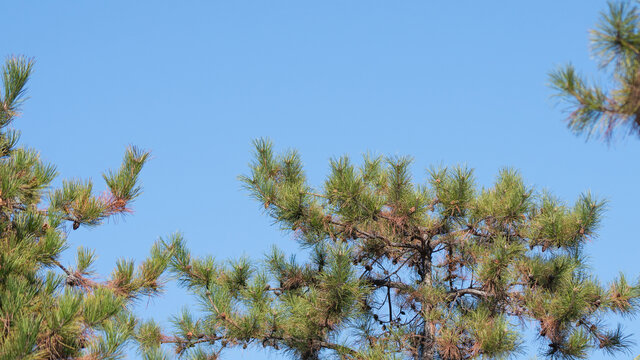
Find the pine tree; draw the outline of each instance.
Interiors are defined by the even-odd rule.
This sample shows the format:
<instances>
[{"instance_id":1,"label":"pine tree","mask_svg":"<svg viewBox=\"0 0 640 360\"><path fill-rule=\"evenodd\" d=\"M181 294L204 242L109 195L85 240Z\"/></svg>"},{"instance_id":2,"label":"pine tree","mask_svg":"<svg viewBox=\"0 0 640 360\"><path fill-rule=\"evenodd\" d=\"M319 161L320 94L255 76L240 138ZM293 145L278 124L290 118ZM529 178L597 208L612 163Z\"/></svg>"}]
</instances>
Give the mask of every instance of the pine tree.
<instances>
[{"instance_id":1,"label":"pine tree","mask_svg":"<svg viewBox=\"0 0 640 360\"><path fill-rule=\"evenodd\" d=\"M607 11L602 13L600 21L596 29L591 31L591 49L602 70L610 72L611 77L606 85L590 84L570 64L560 68L550 74L550 81L559 98L569 105L568 127L578 134L601 135L606 141L610 141L617 131L640 137L640 14L637 7L629 2L609 2Z\"/></svg>"},{"instance_id":2,"label":"pine tree","mask_svg":"<svg viewBox=\"0 0 640 360\"><path fill-rule=\"evenodd\" d=\"M126 342L137 337L138 322L130 311L130 306L138 297L156 295L162 287L161 276L170 260L172 246L170 242L159 241L152 250L150 256L135 269L132 261L121 259L108 280L98 281L92 267L96 254L90 249L82 247L77 248L77 262L74 269L61 264L61 256L68 247L67 238L71 229L76 230L79 226L95 227L106 219L130 212L129 204L141 193L138 176L150 153L134 148L127 149L121 169L103 174L108 190L101 195L94 195L92 181L71 180L63 182L60 188L50 188L57 175L55 167L42 161L35 150L18 146L19 132L10 128L25 98L25 87L33 69L33 62L22 57L12 57L7 59L2 71L3 88L0 94L0 359L114 359L123 357Z\"/></svg>"},{"instance_id":3,"label":"pine tree","mask_svg":"<svg viewBox=\"0 0 640 360\"><path fill-rule=\"evenodd\" d=\"M165 343L175 343L177 353L196 359L216 359L226 347L251 346L286 352L300 359L340 358L345 359L444 359L505 358L522 351L522 326L535 329L544 348L543 355L551 359L584 359L593 348L612 353L626 350L630 340L620 327L609 327L604 323L611 314L630 316L638 312L640 284L630 284L623 275L605 286L590 271L584 255L586 242L594 237L606 203L587 193L580 196L572 207L552 195L527 187L518 172L510 169L501 170L491 188L476 188L472 170L462 167L430 169L426 185L415 184L411 176L409 157L365 157L358 167L346 156L331 161L331 170L322 188L317 190L308 185L298 153L292 151L276 156L269 141L258 140L250 174L241 178L263 209L284 231L291 233L308 255L305 262L274 249L261 264L244 259L223 263L208 257L193 257L182 242L176 245L171 265L182 283L198 297L204 311L195 315L186 310L174 319L177 329L172 336L163 336L158 326L150 327L145 345L156 348Z\"/></svg>"}]
</instances>

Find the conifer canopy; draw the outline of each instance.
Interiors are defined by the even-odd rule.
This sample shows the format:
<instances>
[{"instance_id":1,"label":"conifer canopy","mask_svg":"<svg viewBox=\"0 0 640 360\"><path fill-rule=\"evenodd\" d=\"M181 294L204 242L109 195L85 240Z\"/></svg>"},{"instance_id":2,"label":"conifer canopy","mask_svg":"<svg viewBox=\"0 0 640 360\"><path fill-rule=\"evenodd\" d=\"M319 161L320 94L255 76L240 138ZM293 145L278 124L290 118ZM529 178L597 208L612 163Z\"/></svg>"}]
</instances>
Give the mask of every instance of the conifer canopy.
<instances>
[{"instance_id":1,"label":"conifer canopy","mask_svg":"<svg viewBox=\"0 0 640 360\"><path fill-rule=\"evenodd\" d=\"M296 359L441 359L508 358L523 349L523 326L537 331L547 359L584 359L593 350L615 353L625 350L630 340L619 327L605 326L605 320L612 314L630 316L638 312L640 285L621 276L607 285L600 282L585 263L585 246L595 236L606 202L586 192L570 205L548 193L530 188L515 169L501 170L490 188L477 188L471 168L461 167L429 169L426 182L420 185L411 178L410 157L365 157L357 164L347 157L332 159L327 179L319 189L308 184L299 155L295 150L276 155L269 140L255 140L255 156L248 175L241 178L249 192L282 230L294 237L306 255L288 257L275 247L260 264L246 259L221 263L212 258L193 256L182 243L176 246L170 265L182 284L197 296L204 312L196 314L186 311L175 318L177 332L154 344L175 343L177 353L196 359L216 359L227 347L263 347L292 354Z\"/></svg>"},{"instance_id":2,"label":"conifer canopy","mask_svg":"<svg viewBox=\"0 0 640 360\"><path fill-rule=\"evenodd\" d=\"M71 231L83 226L97 226L107 219L130 211L129 205L141 192L138 177L143 166L148 159L149 153L133 147L126 150L122 166L118 170L105 173L106 191L97 196L90 180L66 180L58 189L50 186L58 174L55 167L42 161L37 151L18 146L19 132L11 128L25 99L25 89L33 68L33 62L23 57L9 57L2 68L2 89L0 93L0 360L27 359L114 359L123 357L126 343L138 336L139 329L138 322L130 310L133 300L157 294L162 288L161 276L170 262L173 237L167 242L160 240L153 248L149 257L136 268L131 260L120 260L108 280L100 281L91 266L97 255L87 247L78 247L75 267L67 267L59 260L69 246L67 240Z\"/></svg>"}]
</instances>

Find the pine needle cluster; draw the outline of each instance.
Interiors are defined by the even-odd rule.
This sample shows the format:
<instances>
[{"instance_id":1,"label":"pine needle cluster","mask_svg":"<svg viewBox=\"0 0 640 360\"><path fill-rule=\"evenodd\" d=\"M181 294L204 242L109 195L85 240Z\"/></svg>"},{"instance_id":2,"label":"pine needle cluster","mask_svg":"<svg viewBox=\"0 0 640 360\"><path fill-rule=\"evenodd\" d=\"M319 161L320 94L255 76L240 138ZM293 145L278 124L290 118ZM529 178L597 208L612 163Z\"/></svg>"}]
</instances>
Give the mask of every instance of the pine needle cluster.
<instances>
[{"instance_id":1,"label":"pine needle cluster","mask_svg":"<svg viewBox=\"0 0 640 360\"><path fill-rule=\"evenodd\" d=\"M33 68L33 61L20 57L12 57L7 59L2 71L3 86L0 95L0 359L113 359L122 357L126 343L138 336L137 321L129 310L134 299L159 293L162 285L161 276L167 267L171 257L172 242L159 241L153 248L149 257L136 268L132 261L121 260L107 281L98 281L92 267L97 255L92 250L82 247L78 248L75 268L67 267L60 262L62 254L69 246L67 241L69 232L83 226L97 226L107 218L128 212L130 203L140 194L138 176L150 154L134 147L127 149L121 169L104 174L107 191L101 195L95 195L92 181L71 180L64 181L61 188L51 188L57 174L55 167L42 161L37 151L18 146L19 132L9 128L18 115L25 96L26 85Z\"/></svg>"},{"instance_id":2,"label":"pine needle cluster","mask_svg":"<svg viewBox=\"0 0 640 360\"><path fill-rule=\"evenodd\" d=\"M626 349L630 340L619 327L609 327L605 321L611 314L634 315L640 303L640 283L629 283L622 275L607 286L599 282L585 263L584 246L594 237L606 203L588 193L580 196L571 207L547 192L538 192L526 185L517 170L502 169L492 187L479 189L474 182L473 171L464 167L430 169L426 185L415 184L411 176L409 157L365 157L357 167L347 156L332 160L330 173L321 189L313 189L307 182L299 156L294 150L277 156L268 140L258 140L250 174L241 178L249 191L280 227L291 234L308 253L308 260L303 263L274 249L260 265L244 259L224 264L207 257L193 257L182 242L174 253L171 264L183 285L196 294L204 310L198 314L185 313L176 318L177 333L154 344L175 343L177 353L195 359L216 359L225 348L255 346L289 353L300 359L340 358L345 359L443 359L506 358L522 350L522 328L537 329L543 356L552 359L584 359L595 348L612 354Z\"/></svg>"},{"instance_id":3,"label":"pine needle cluster","mask_svg":"<svg viewBox=\"0 0 640 360\"><path fill-rule=\"evenodd\" d=\"M602 70L609 73L610 78L606 85L590 83L581 76L571 64L561 67L550 74L551 85L557 91L556 95L569 106L568 127L576 133L589 136L599 135L609 142L618 130L624 134L640 135L640 14L637 7L630 0L621 2L609 2L607 10L601 14L601 18L596 28L591 31L591 49Z\"/></svg>"}]
</instances>

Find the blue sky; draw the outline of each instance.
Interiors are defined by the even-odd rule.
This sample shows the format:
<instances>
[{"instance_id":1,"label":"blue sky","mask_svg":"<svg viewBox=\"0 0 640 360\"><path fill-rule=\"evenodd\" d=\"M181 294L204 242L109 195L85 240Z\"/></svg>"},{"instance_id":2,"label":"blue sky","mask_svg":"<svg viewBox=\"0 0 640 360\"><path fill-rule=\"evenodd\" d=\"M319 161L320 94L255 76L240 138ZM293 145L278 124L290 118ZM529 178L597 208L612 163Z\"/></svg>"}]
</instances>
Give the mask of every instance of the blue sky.
<instances>
[{"instance_id":1,"label":"blue sky","mask_svg":"<svg viewBox=\"0 0 640 360\"><path fill-rule=\"evenodd\" d=\"M623 272L635 279L640 274L638 220L639 190L637 186L640 139L627 138L610 147L573 136L563 124L563 114L547 85L547 73L560 63L573 62L578 68L595 76L596 65L589 55L587 37L605 3L600 1L468 2L384 1L215 1L6 2L1 13L4 34L0 48L2 55L24 54L37 60L22 118L14 125L23 132L22 143L40 150L45 159L57 165L62 178L93 178L102 190L101 171L118 166L125 147L132 143L153 151L153 159L141 174L145 191L134 205L136 214L96 229L71 232L70 244L94 248L100 256L97 269L106 275L120 256L142 260L154 240L178 230L183 232L193 251L200 254L214 254L218 260L246 255L259 259L273 243L293 253L297 247L288 234L280 233L243 189L236 176L247 172L252 138L271 137L278 149L295 148L301 152L310 181L319 186L328 170L328 159L345 153L357 158L366 151L390 155L413 155L416 181L423 181L429 165L464 163L476 169L478 184L489 186L500 168L510 166L520 169L529 185L549 190L571 203L586 189L610 201L598 238L589 246L592 267L604 282ZM171 287L167 296L138 305L141 315L165 319L185 305L184 293ZM249 350L230 352L227 359L283 358ZM640 324L628 319L625 324L640 344ZM528 345L526 359L535 354L538 345ZM591 359L607 358L596 351ZM634 346L633 354L640 354L640 345Z\"/></svg>"}]
</instances>

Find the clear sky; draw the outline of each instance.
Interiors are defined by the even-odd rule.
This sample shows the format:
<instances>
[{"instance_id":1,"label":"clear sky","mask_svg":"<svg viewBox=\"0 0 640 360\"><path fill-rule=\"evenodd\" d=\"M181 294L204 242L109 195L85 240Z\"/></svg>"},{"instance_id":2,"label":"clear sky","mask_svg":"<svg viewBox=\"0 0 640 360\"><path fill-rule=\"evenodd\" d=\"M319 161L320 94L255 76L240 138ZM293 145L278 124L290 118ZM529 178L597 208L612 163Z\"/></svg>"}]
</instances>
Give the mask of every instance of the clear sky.
<instances>
[{"instance_id":1,"label":"clear sky","mask_svg":"<svg viewBox=\"0 0 640 360\"><path fill-rule=\"evenodd\" d=\"M622 271L635 280L640 274L638 222L640 138L628 138L610 147L573 136L565 127L562 111L547 88L547 72L567 61L593 75L596 65L589 56L587 36L606 2L593 0L495 1L237 1L54 1L4 1L0 15L3 26L0 55L24 54L37 60L23 115L14 125L23 132L22 143L40 150L45 159L57 165L62 178L93 178L102 190L101 171L118 166L125 147L132 143L151 150L154 158L141 173L145 191L134 205L134 215L92 230L83 229L70 233L72 248L80 244L97 249L99 272L108 273L119 256L142 259L155 239L180 230L196 254L214 254L218 260L246 255L259 259L274 243L292 253L298 249L289 235L280 233L243 189L236 176L247 172L252 138L271 137L278 149L295 148L301 152L310 181L319 186L328 170L328 159L345 153L357 158L366 151L390 155L413 155L416 180L423 181L429 165L465 163L475 169L479 185L490 185L500 167L511 166L520 169L529 185L549 190L571 203L586 189L609 200L609 208L597 239L588 247L593 269L605 283ZM187 303L184 293L171 288L165 297L138 305L140 315L164 320ZM284 358L250 350L230 352L226 359ZM640 344L640 324L627 320L625 326ZM529 344L524 359L534 356L539 346ZM596 351L591 359L608 358ZM640 355L640 345L634 346L633 355Z\"/></svg>"}]
</instances>

